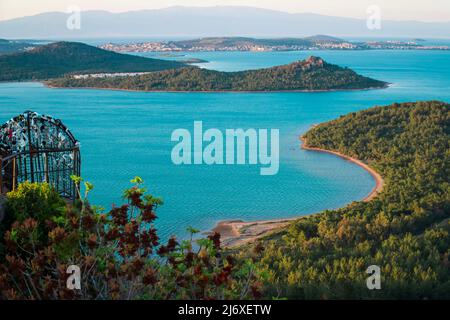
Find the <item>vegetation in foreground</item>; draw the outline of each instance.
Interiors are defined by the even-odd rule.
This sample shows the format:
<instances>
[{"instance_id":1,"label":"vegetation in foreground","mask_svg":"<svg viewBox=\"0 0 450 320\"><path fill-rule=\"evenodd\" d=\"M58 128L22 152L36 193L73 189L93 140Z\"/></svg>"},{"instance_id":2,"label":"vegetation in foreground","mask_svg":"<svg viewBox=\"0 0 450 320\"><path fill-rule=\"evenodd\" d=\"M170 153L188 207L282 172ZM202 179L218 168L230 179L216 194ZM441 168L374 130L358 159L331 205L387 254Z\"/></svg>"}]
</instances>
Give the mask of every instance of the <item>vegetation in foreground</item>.
<instances>
[{"instance_id":1,"label":"vegetation in foreground","mask_svg":"<svg viewBox=\"0 0 450 320\"><path fill-rule=\"evenodd\" d=\"M322 59L317 57L310 58L287 65L264 69L234 72L223 72L203 69L196 67L190 67L154 72L137 76L98 78L91 78L76 79L70 76L59 79L55 79L47 82L50 86L59 87L81 88L85 87L94 88L131 90L146 91L288 91L303 90L307 91L364 89L385 87L387 83L362 76L350 69L327 63Z\"/></svg>"},{"instance_id":2,"label":"vegetation in foreground","mask_svg":"<svg viewBox=\"0 0 450 320\"><path fill-rule=\"evenodd\" d=\"M155 211L162 201L147 194L139 177L131 181L136 185L123 193L127 203L119 207L113 207L108 214L99 213L99 209L89 205L86 196L74 206L67 205L48 184L24 183L15 191L9 193L6 206L7 220L3 222L3 238L0 244L0 299L238 299L259 298L261 290L254 264L257 254L252 258L237 261L231 253L225 252L220 248L220 235L214 234L205 239L178 241L174 238L169 239L166 245L161 245L153 223L156 218ZM81 273L81 290L68 289L66 285L69 275L67 271L70 265L79 266ZM92 189L92 184L86 183L87 193ZM199 231L190 228L192 234ZM80 178L74 177L75 181L81 182Z\"/></svg>"},{"instance_id":3,"label":"vegetation in foreground","mask_svg":"<svg viewBox=\"0 0 450 320\"><path fill-rule=\"evenodd\" d=\"M285 230L264 242L265 249L259 268L270 275L265 295L287 297L293 299L393 298L432 299L450 299L450 183L450 104L435 101L397 104L386 107L378 107L348 115L311 129L305 136L310 146L336 151L365 161L382 175L386 184L383 193L371 202L357 202L343 209L328 211L298 220ZM371 265L378 265L381 269L381 290L368 290L366 286L366 269Z\"/></svg>"}]
</instances>

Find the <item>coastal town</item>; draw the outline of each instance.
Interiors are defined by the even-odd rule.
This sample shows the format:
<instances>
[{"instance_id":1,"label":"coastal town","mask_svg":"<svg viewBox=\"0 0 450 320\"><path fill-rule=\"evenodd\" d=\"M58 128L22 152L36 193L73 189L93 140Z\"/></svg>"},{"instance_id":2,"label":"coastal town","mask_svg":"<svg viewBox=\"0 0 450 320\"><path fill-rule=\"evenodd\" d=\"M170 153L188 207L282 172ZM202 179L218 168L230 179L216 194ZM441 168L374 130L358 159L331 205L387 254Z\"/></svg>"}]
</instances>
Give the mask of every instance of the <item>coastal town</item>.
<instances>
[{"instance_id":1,"label":"coastal town","mask_svg":"<svg viewBox=\"0 0 450 320\"><path fill-rule=\"evenodd\" d=\"M426 45L417 40L405 41L382 41L352 42L328 36L313 36L315 37L301 38L269 39L260 39L236 37L224 37L206 38L191 40L154 42L143 42L116 44L117 43L108 43L98 46L102 49L118 52L188 52L211 51L247 51L256 52L279 51L321 50L450 50L450 46L442 45Z\"/></svg>"},{"instance_id":2,"label":"coastal town","mask_svg":"<svg viewBox=\"0 0 450 320\"><path fill-rule=\"evenodd\" d=\"M82 74L78 74L72 75L73 79L79 79L98 78L103 78L118 77L137 76L148 74L150 72L118 72L116 73L98 73Z\"/></svg>"},{"instance_id":3,"label":"coastal town","mask_svg":"<svg viewBox=\"0 0 450 320\"><path fill-rule=\"evenodd\" d=\"M238 44L227 46L221 46L217 47L215 46L203 45L188 47L179 46L173 42L143 42L141 43L119 44L109 43L99 46L102 49L118 52L176 52L189 51L193 52L206 51L250 51L255 52L278 51L319 50L317 49L345 50L353 50L358 48L358 46L347 42L343 43L326 43L314 46L304 45L263 45L248 43Z\"/></svg>"}]
</instances>

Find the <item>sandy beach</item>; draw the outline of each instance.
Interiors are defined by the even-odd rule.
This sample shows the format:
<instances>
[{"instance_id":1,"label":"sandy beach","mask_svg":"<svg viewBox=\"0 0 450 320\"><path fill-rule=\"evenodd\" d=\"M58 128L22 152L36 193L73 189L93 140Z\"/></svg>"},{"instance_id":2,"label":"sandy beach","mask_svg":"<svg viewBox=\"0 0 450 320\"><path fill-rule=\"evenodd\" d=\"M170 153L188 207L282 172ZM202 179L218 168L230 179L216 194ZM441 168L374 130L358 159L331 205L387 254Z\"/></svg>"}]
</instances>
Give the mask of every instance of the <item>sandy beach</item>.
<instances>
[{"instance_id":1,"label":"sandy beach","mask_svg":"<svg viewBox=\"0 0 450 320\"><path fill-rule=\"evenodd\" d=\"M296 218L265 220L248 222L240 220L220 221L212 230L212 232L219 232L222 237L222 242L224 247L238 247L253 242L262 237L277 231L285 227L291 222L302 217L296 217ZM370 173L376 182L375 186L371 192L363 199L361 201L367 202L373 199L382 191L384 183L382 178L376 171L360 160L353 158L337 152L308 146L306 140L301 136L302 145L302 149L311 151L329 153L340 157L348 161L350 161L360 166Z\"/></svg>"},{"instance_id":2,"label":"sandy beach","mask_svg":"<svg viewBox=\"0 0 450 320\"><path fill-rule=\"evenodd\" d=\"M340 157L346 160L354 163L358 165L364 169L369 172L374 179L376 184L372 190L362 201L366 202L371 200L377 196L382 191L384 183L382 177L372 168L363 162L359 160L337 152L323 149L319 148L311 147L307 146L307 141L301 136L302 145L302 149L312 151L327 153L335 155Z\"/></svg>"}]
</instances>

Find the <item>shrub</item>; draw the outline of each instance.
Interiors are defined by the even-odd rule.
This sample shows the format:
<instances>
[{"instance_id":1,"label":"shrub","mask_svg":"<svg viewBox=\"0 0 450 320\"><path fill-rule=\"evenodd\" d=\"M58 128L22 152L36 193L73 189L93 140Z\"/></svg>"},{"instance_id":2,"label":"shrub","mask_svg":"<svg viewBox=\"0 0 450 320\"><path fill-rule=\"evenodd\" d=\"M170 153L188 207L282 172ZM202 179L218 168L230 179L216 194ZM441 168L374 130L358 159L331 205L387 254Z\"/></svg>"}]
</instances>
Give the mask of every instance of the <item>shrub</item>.
<instances>
[{"instance_id":1,"label":"shrub","mask_svg":"<svg viewBox=\"0 0 450 320\"><path fill-rule=\"evenodd\" d=\"M18 185L17 189L8 193L5 205L5 216L0 229L0 239L2 239L5 231L10 228L13 222L16 221L22 222L29 218L33 218L39 221L45 222L46 220L57 219L61 216L66 204L64 200L59 195L55 189L46 183L35 183L25 182ZM47 237L43 222L36 231L37 235L42 241L46 241ZM0 243L0 256L4 250L3 246Z\"/></svg>"},{"instance_id":2,"label":"shrub","mask_svg":"<svg viewBox=\"0 0 450 320\"><path fill-rule=\"evenodd\" d=\"M8 205L17 218L6 232L4 237L5 253L0 258L0 299L226 299L235 298L242 299L259 297L260 287L254 264L256 256L238 260L232 253L224 251L220 245L220 234L214 234L204 239L179 241L174 237L170 238L165 245L161 245L154 224L156 208L162 204L161 200L146 194L142 179L135 178L133 187L125 191L124 196L127 203L119 207L113 207L107 215L91 207L86 196L76 205L68 205L59 213L60 200L47 185L25 184L12 194L8 195ZM66 285L69 275L65 272L70 265L77 265L81 271L81 290L69 290ZM40 229L44 231L45 237L39 237ZM75 177L78 186L82 179ZM198 231L190 228L192 235ZM93 188L88 184L87 192Z\"/></svg>"},{"instance_id":3,"label":"shrub","mask_svg":"<svg viewBox=\"0 0 450 320\"><path fill-rule=\"evenodd\" d=\"M65 205L64 201L53 187L46 183L37 183L26 182L19 184L17 189L8 193L7 195L6 210L6 215L9 220L16 220L23 221L28 218L34 218L39 221L44 221L60 215Z\"/></svg>"}]
</instances>

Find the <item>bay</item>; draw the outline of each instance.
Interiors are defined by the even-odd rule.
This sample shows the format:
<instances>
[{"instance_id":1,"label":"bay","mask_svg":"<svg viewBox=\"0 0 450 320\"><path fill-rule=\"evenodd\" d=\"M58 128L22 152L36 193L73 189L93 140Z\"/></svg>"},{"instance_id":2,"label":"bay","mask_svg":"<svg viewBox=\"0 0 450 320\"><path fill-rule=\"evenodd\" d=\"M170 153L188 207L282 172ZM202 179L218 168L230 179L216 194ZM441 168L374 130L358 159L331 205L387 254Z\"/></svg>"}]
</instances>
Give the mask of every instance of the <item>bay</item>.
<instances>
[{"instance_id":1,"label":"bay","mask_svg":"<svg viewBox=\"0 0 450 320\"><path fill-rule=\"evenodd\" d=\"M366 171L352 163L331 155L301 150L298 137L314 124L331 120L345 114L378 105L421 100L437 100L450 101L450 53L443 51L311 51L305 52L205 52L187 53L181 58L194 57L210 61L200 67L226 71L253 69L288 63L313 55L319 56L331 63L347 66L364 75L392 83L390 88L381 90L313 93L155 93L78 89L49 89L39 83L0 83L0 121L3 122L27 109L61 118L81 143L83 177L96 185L90 197L92 203L101 205L108 209L114 203L118 205L122 203L121 195L123 190L130 185L129 180L138 174L143 178L152 194L163 197L165 203L158 211L157 227L164 238L174 234L184 237L186 227L191 226L204 230L211 229L218 221L231 219L256 220L299 216L340 207L365 197L374 187L374 180ZM193 129L193 121L203 121L204 128L216 128L223 130L230 128L263 128L280 130L280 170L276 176L260 176L258 166L209 166L205 165L187 166L176 166L172 163L170 155L174 143L170 141L172 131L179 128ZM158 52L145 55L158 56Z\"/></svg>"}]
</instances>

